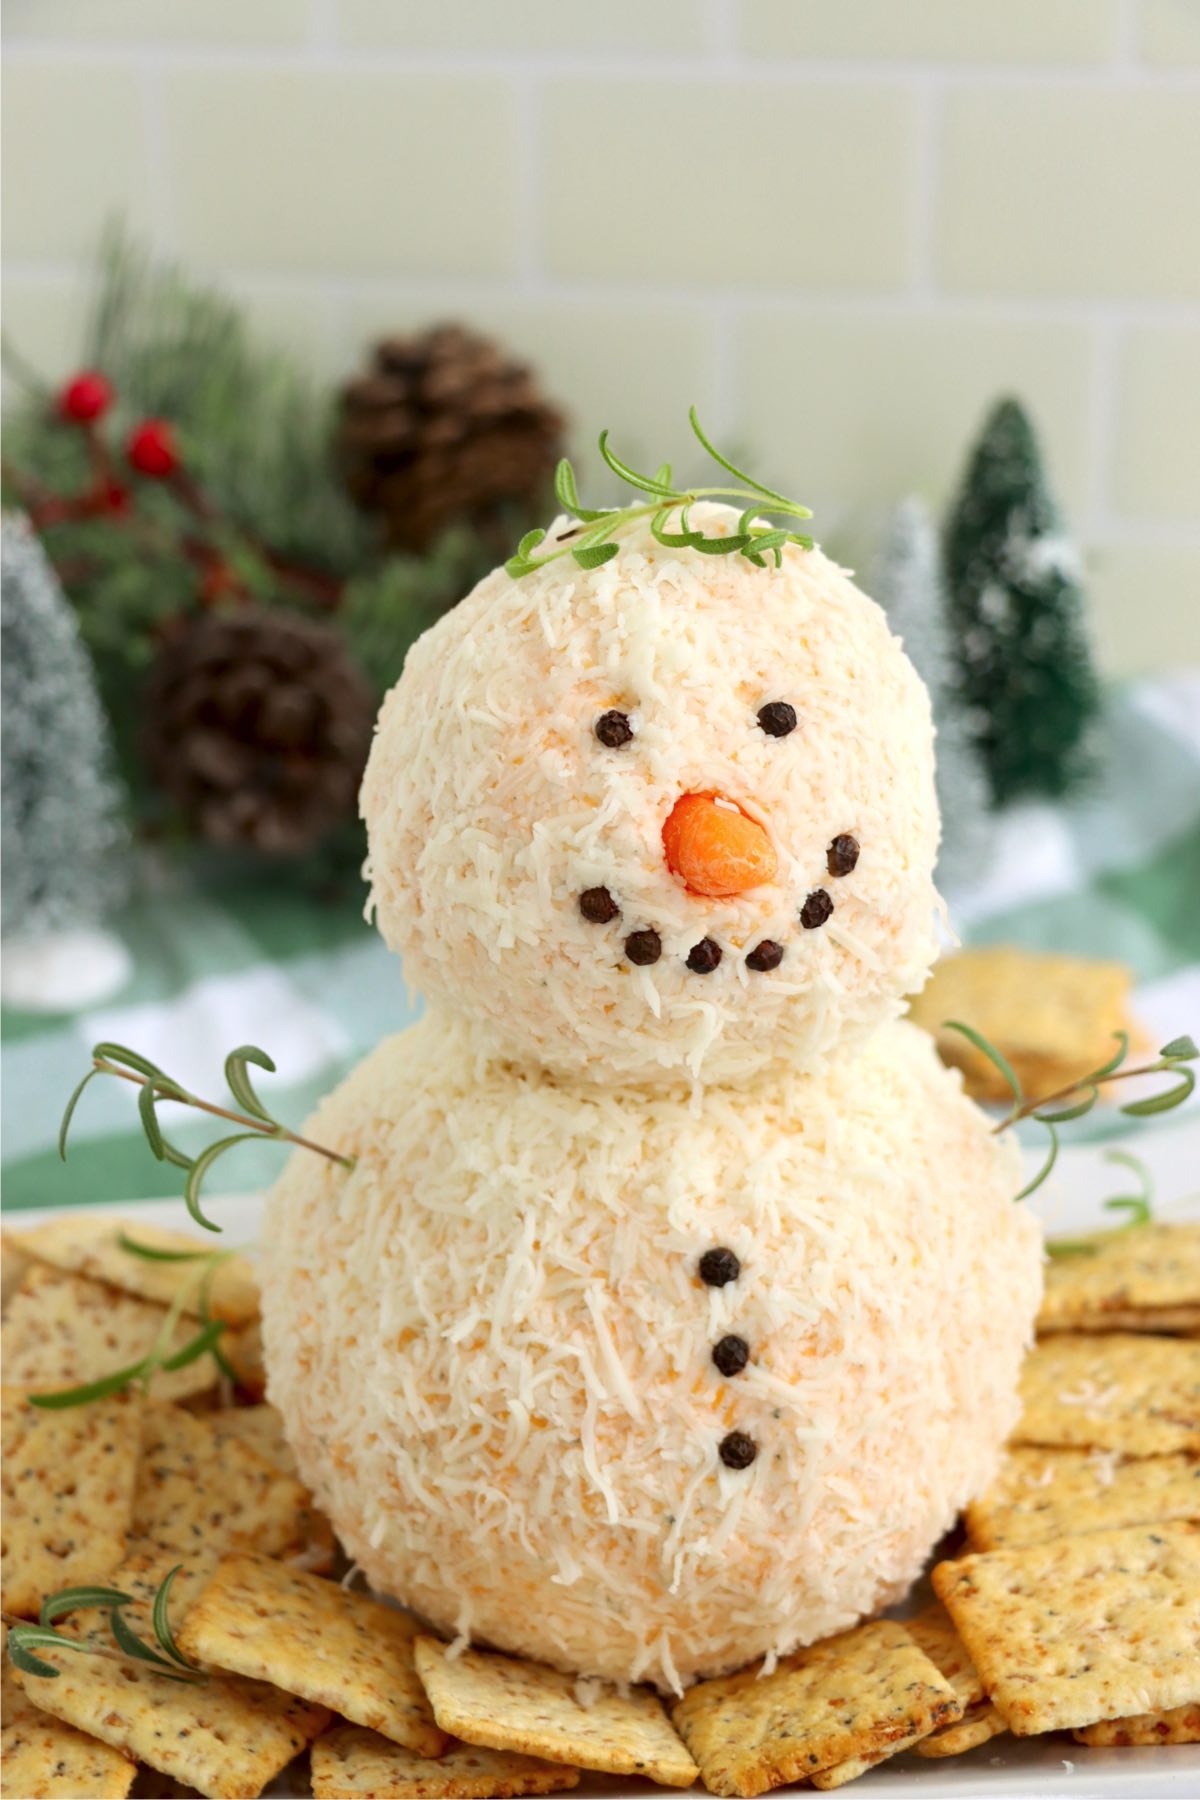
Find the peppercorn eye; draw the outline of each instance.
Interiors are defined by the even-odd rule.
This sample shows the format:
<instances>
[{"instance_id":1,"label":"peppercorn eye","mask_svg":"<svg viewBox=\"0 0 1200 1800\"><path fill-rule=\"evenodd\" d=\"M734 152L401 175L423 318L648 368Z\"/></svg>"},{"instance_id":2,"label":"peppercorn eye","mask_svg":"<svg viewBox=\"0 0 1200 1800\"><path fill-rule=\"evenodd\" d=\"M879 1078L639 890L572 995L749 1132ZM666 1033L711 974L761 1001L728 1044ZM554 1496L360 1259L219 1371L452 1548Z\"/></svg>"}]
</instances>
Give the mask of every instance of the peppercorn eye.
<instances>
[{"instance_id":1,"label":"peppercorn eye","mask_svg":"<svg viewBox=\"0 0 1200 1800\"><path fill-rule=\"evenodd\" d=\"M797 727L797 713L790 703L783 701L773 701L762 706L757 713L757 721L762 730L769 736L778 738L788 735Z\"/></svg>"},{"instance_id":2,"label":"peppercorn eye","mask_svg":"<svg viewBox=\"0 0 1200 1800\"><path fill-rule=\"evenodd\" d=\"M618 710L609 710L598 717L594 726L594 733L598 741L607 748L619 749L632 740L634 734L628 715Z\"/></svg>"}]
</instances>

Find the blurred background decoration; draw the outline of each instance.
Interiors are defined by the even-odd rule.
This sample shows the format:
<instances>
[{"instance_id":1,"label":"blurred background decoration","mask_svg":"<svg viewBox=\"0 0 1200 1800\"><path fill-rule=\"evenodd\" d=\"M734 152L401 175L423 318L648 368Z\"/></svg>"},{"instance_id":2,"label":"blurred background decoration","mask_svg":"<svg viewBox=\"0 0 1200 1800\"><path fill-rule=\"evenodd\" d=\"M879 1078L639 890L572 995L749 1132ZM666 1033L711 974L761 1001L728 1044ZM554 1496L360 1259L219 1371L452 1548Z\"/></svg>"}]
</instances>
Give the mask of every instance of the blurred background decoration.
<instances>
[{"instance_id":1,"label":"blurred background decoration","mask_svg":"<svg viewBox=\"0 0 1200 1800\"><path fill-rule=\"evenodd\" d=\"M689 480L687 406L759 476L813 505L817 541L866 577L930 686L939 729L944 885L967 938L1073 949L1129 963L1150 1028L1187 991L1200 1002L1200 699L1183 671L1200 661L1200 239L1191 221L1200 148L1200 6L1189 0L1013 0L1003 9L938 0L617 0L586 8L540 0L9 0L4 12L5 558L5 916L5 1092L9 1201L73 1197L51 1154L47 1120L83 1046L100 1035L186 1046L202 1088L217 1050L272 1019L293 1112L408 1011L398 974L362 921L355 792L375 709L413 638L550 513L553 464L569 448L587 501L614 498L593 446L601 426L636 464L672 457ZM106 1098L91 1117L96 1199L161 1187ZM47 857L46 817L78 854ZM65 719L57 748L46 743L45 708Z\"/></svg>"}]
</instances>

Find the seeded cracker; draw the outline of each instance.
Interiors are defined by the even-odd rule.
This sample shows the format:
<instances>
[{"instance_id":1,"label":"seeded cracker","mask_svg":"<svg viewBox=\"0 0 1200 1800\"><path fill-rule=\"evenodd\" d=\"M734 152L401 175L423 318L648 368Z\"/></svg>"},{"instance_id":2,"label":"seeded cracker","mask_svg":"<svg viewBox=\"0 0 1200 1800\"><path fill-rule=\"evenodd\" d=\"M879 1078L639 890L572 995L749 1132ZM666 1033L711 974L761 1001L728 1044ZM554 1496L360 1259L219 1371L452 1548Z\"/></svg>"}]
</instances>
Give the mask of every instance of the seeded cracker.
<instances>
[{"instance_id":1,"label":"seeded cracker","mask_svg":"<svg viewBox=\"0 0 1200 1800\"><path fill-rule=\"evenodd\" d=\"M905 1628L951 1686L964 1709L984 1699L983 1685L951 1620L940 1602L934 1602L919 1614L903 1621Z\"/></svg>"},{"instance_id":2,"label":"seeded cracker","mask_svg":"<svg viewBox=\"0 0 1200 1800\"><path fill-rule=\"evenodd\" d=\"M338 1726L316 1742L312 1750L312 1787L315 1800L357 1800L361 1797L420 1797L424 1800L503 1800L509 1796L556 1793L578 1785L578 1770L509 1752L466 1745L454 1745L438 1760L417 1756L374 1732L354 1726Z\"/></svg>"},{"instance_id":3,"label":"seeded cracker","mask_svg":"<svg viewBox=\"0 0 1200 1800\"><path fill-rule=\"evenodd\" d=\"M1047 1268L1043 1301L1037 1324L1039 1332L1079 1328L1077 1321L1086 1318L1099 1320L1109 1312L1148 1314L1172 1309L1200 1313L1200 1223L1192 1224L1148 1224L1095 1237L1095 1252L1051 1260Z\"/></svg>"},{"instance_id":4,"label":"seeded cracker","mask_svg":"<svg viewBox=\"0 0 1200 1800\"><path fill-rule=\"evenodd\" d=\"M35 1391L49 1391L93 1382L140 1360L151 1349L165 1316L165 1309L132 1297L84 1277L64 1274L40 1264L29 1269L3 1323L2 1336L5 1383ZM176 1402L212 1389L219 1373L211 1356L204 1356L176 1372L156 1371L149 1385L152 1398ZM180 1349L196 1335L196 1321L185 1317L174 1330L172 1348Z\"/></svg>"},{"instance_id":5,"label":"seeded cracker","mask_svg":"<svg viewBox=\"0 0 1200 1800\"><path fill-rule=\"evenodd\" d=\"M7 1627L0 1625L0 1722L4 1728L0 1740L0 1789L13 1800L76 1800L83 1794L91 1800L124 1800L136 1776L136 1765L108 1746L41 1711L16 1685L7 1657Z\"/></svg>"},{"instance_id":6,"label":"seeded cracker","mask_svg":"<svg viewBox=\"0 0 1200 1800\"><path fill-rule=\"evenodd\" d=\"M419 1637L416 1646L416 1666L427 1690L440 1726L470 1743L532 1755L594 1771L644 1776L668 1786L690 1786L700 1772L669 1723L659 1698L648 1690L630 1690L626 1695L604 1685L586 1707L576 1696L575 1678L538 1664L471 1650L451 1659L444 1644L433 1638Z\"/></svg>"},{"instance_id":7,"label":"seeded cracker","mask_svg":"<svg viewBox=\"0 0 1200 1800\"><path fill-rule=\"evenodd\" d=\"M41 1678L17 1670L15 1678L28 1697L40 1707L173 1778L219 1800L245 1800L256 1795L330 1722L326 1708L307 1704L268 1685L210 1674L201 1685L177 1683L141 1661L85 1656L72 1651L39 1648L38 1654L61 1671L57 1679ZM139 1554L128 1559L111 1577L115 1586L135 1596L136 1604L124 1610L131 1626L149 1643L155 1642L150 1614L153 1595L175 1559L170 1556ZM170 1617L176 1629L206 1577L185 1568L171 1590ZM76 1621L61 1622L62 1630L110 1649L113 1642L105 1619L94 1613L79 1613Z\"/></svg>"},{"instance_id":8,"label":"seeded cracker","mask_svg":"<svg viewBox=\"0 0 1200 1800\"><path fill-rule=\"evenodd\" d=\"M983 1551L1046 1541L1096 1530L1200 1517L1200 1460L1180 1455L1121 1460L1109 1452L1017 1446L1008 1451L992 1486L965 1508L972 1549Z\"/></svg>"},{"instance_id":9,"label":"seeded cracker","mask_svg":"<svg viewBox=\"0 0 1200 1800\"><path fill-rule=\"evenodd\" d=\"M201 1269L196 1263L152 1260L136 1256L120 1246L120 1232L151 1248L172 1251L211 1251L212 1245L194 1234L169 1230L134 1219L123 1219L110 1216L73 1215L39 1225L21 1235L21 1247L30 1255L65 1272L84 1275L156 1304L170 1306L182 1288L187 1290L186 1310L197 1316ZM232 1256L215 1270L209 1289L209 1315L236 1325L249 1323L259 1312L259 1292L250 1264L241 1256Z\"/></svg>"},{"instance_id":10,"label":"seeded cracker","mask_svg":"<svg viewBox=\"0 0 1200 1800\"><path fill-rule=\"evenodd\" d=\"M1004 1720L994 1706L986 1700L968 1710L960 1721L922 1739L915 1747L918 1755L927 1759L942 1759L966 1753L1007 1730Z\"/></svg>"},{"instance_id":11,"label":"seeded cracker","mask_svg":"<svg viewBox=\"0 0 1200 1800\"><path fill-rule=\"evenodd\" d=\"M139 1455L140 1399L119 1397L63 1411L47 1411L30 1405L22 1391L4 1388L0 1397L2 1428L3 1553L0 1563L4 1611L35 1619L43 1599L62 1588L104 1580L122 1559L131 1519L135 1473Z\"/></svg>"},{"instance_id":12,"label":"seeded cracker","mask_svg":"<svg viewBox=\"0 0 1200 1800\"><path fill-rule=\"evenodd\" d=\"M1127 1006L1131 972L1120 964L1006 946L982 946L940 959L922 993L910 1002L910 1017L933 1034L942 1059L964 1070L968 1092L976 1097L1009 1101L1009 1089L992 1062L957 1033L943 1029L944 1020L967 1019L1006 1055L1027 1093L1048 1093L1107 1061L1114 1049L1114 1033L1128 1028Z\"/></svg>"},{"instance_id":13,"label":"seeded cracker","mask_svg":"<svg viewBox=\"0 0 1200 1800\"><path fill-rule=\"evenodd\" d=\"M235 1555L224 1560L186 1619L178 1641L186 1654L224 1669L270 1681L292 1693L329 1706L350 1721L373 1728L394 1741L425 1756L437 1757L446 1742L414 1667L413 1646L418 1627L407 1614L308 1573L284 1567L259 1556Z\"/></svg>"},{"instance_id":14,"label":"seeded cracker","mask_svg":"<svg viewBox=\"0 0 1200 1800\"><path fill-rule=\"evenodd\" d=\"M932 1581L959 1630L994 1704L1017 1735L1080 1727L1135 1712L1180 1706L1200 1699L1200 1525L1175 1523L1154 1528L1134 1527L964 1558L936 1566Z\"/></svg>"},{"instance_id":15,"label":"seeded cracker","mask_svg":"<svg viewBox=\"0 0 1200 1800\"><path fill-rule=\"evenodd\" d=\"M223 1440L238 1440L248 1444L276 1468L288 1475L297 1475L296 1462L285 1437L282 1419L276 1408L267 1402L255 1405L225 1409L213 1415L209 1422Z\"/></svg>"},{"instance_id":16,"label":"seeded cracker","mask_svg":"<svg viewBox=\"0 0 1200 1800\"><path fill-rule=\"evenodd\" d=\"M261 1328L261 1323L256 1320L237 1331L229 1334L223 1348L241 1386L259 1398L266 1392L266 1373Z\"/></svg>"},{"instance_id":17,"label":"seeded cracker","mask_svg":"<svg viewBox=\"0 0 1200 1800\"><path fill-rule=\"evenodd\" d=\"M1190 1704L1170 1709L1099 1722L1072 1733L1078 1742L1093 1746L1134 1746L1200 1743L1200 1704Z\"/></svg>"},{"instance_id":18,"label":"seeded cracker","mask_svg":"<svg viewBox=\"0 0 1200 1800\"><path fill-rule=\"evenodd\" d=\"M673 1709L673 1716L712 1793L753 1797L779 1785L888 1750L959 1717L962 1708L952 1688L899 1622L880 1620L833 1637L782 1660L774 1674L759 1679L754 1670L694 1686Z\"/></svg>"},{"instance_id":19,"label":"seeded cracker","mask_svg":"<svg viewBox=\"0 0 1200 1800\"><path fill-rule=\"evenodd\" d=\"M1051 1335L1059 1328L1081 1333L1138 1332L1154 1335L1200 1337L1200 1306L1185 1307L1138 1310L1109 1310L1102 1313L1081 1314L1071 1319L1069 1326L1059 1327L1052 1325L1042 1328L1043 1335Z\"/></svg>"},{"instance_id":20,"label":"seeded cracker","mask_svg":"<svg viewBox=\"0 0 1200 1800\"><path fill-rule=\"evenodd\" d=\"M5 1314L10 1300L19 1288L31 1260L22 1247L22 1241L18 1236L5 1232L0 1232L0 1306Z\"/></svg>"},{"instance_id":21,"label":"seeded cracker","mask_svg":"<svg viewBox=\"0 0 1200 1800\"><path fill-rule=\"evenodd\" d=\"M184 1557L201 1553L215 1558L237 1548L253 1548L270 1557L297 1553L306 1541L310 1498L300 1482L281 1473L246 1443L226 1440L214 1424L219 1415L198 1416L177 1407L148 1404L142 1427L142 1455L134 1498L133 1521L136 1534Z\"/></svg>"},{"instance_id":22,"label":"seeded cracker","mask_svg":"<svg viewBox=\"0 0 1200 1800\"><path fill-rule=\"evenodd\" d=\"M1127 1456L1150 1456L1183 1451L1200 1452L1200 1343L1118 1334L1099 1336L1061 1334L1040 1342L1027 1358L1022 1370L1020 1391L1024 1409L1013 1439L1016 1443L1113 1449Z\"/></svg>"}]
</instances>

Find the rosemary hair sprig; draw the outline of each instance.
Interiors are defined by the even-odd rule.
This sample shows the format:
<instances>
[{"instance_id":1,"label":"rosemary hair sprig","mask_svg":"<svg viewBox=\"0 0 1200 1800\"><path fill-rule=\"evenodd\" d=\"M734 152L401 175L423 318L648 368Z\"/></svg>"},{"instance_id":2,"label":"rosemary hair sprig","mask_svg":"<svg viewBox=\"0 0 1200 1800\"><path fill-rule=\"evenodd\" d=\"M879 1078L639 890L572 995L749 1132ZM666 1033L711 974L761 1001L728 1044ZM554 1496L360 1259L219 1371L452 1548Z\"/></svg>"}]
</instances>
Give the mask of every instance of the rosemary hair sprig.
<instances>
[{"instance_id":1,"label":"rosemary hair sprig","mask_svg":"<svg viewBox=\"0 0 1200 1800\"><path fill-rule=\"evenodd\" d=\"M1058 1126L1085 1116L1097 1104L1100 1088L1121 1081L1166 1073L1179 1077L1173 1085L1155 1094L1119 1107L1124 1115L1141 1118L1160 1114L1180 1106L1196 1088L1196 1073L1185 1065L1200 1059L1200 1049L1190 1036L1180 1036L1161 1048L1156 1061L1126 1068L1130 1036L1125 1032L1114 1033L1117 1049L1105 1063L1045 1096L1026 1098L1019 1078L1006 1057L977 1030L961 1021L944 1021L944 1028L958 1032L994 1065L1014 1095L1010 1111L993 1129L997 1135L1028 1118L1045 1128L1048 1139L1047 1155L1042 1167L1014 1198L1021 1201L1043 1184L1054 1167L1059 1147ZM1123 1197L1116 1204L1128 1207L1137 1203Z\"/></svg>"},{"instance_id":2,"label":"rosemary hair sprig","mask_svg":"<svg viewBox=\"0 0 1200 1800\"><path fill-rule=\"evenodd\" d=\"M671 464L663 463L652 475L631 467L612 450L606 430L599 435L599 451L607 467L624 483L650 498L621 508L586 509L580 504L573 465L564 457L557 466L554 491L562 507L581 523L555 540L556 547L539 556L534 554L547 536L540 527L525 534L505 569L516 580L567 555L583 570L597 568L619 553L616 535L638 520L649 519L653 536L667 548L688 548L709 555L743 554L755 567L766 568L769 555L779 567L783 548L788 542L811 550L812 537L764 521L763 514L803 520L812 517L809 509L757 481L716 449L700 425L694 405L688 413L693 433L709 457L742 485L681 488L673 483ZM690 508L704 498L743 503L736 532L710 536L690 524Z\"/></svg>"},{"instance_id":3,"label":"rosemary hair sprig","mask_svg":"<svg viewBox=\"0 0 1200 1800\"><path fill-rule=\"evenodd\" d=\"M1113 1149L1103 1153L1106 1161L1123 1165L1136 1175L1139 1185L1138 1194L1114 1196L1103 1201L1104 1210L1126 1213L1127 1217L1114 1230L1121 1232L1149 1223L1152 1218L1153 1187L1149 1170L1139 1158L1122 1149ZM1051 1259L1095 1254L1103 1241L1112 1236L1110 1232L1077 1239L1052 1239L1046 1241L1045 1248Z\"/></svg>"},{"instance_id":4,"label":"rosemary hair sprig","mask_svg":"<svg viewBox=\"0 0 1200 1800\"><path fill-rule=\"evenodd\" d=\"M159 1649L152 1648L130 1625L123 1609L134 1604L134 1597L118 1589L99 1586L83 1586L64 1590L45 1599L36 1626L15 1621L9 1624L7 1646L9 1659L15 1667L37 1677L57 1679L61 1671L35 1653L40 1649L59 1648L85 1654L133 1659L151 1664L168 1680L193 1683L205 1681L205 1673L180 1652L170 1624L168 1609L171 1586L182 1567L182 1563L171 1569L157 1588L152 1607L152 1626ZM74 1638L54 1629L53 1621L72 1611L106 1609L114 1645L110 1647Z\"/></svg>"},{"instance_id":5,"label":"rosemary hair sprig","mask_svg":"<svg viewBox=\"0 0 1200 1800\"><path fill-rule=\"evenodd\" d=\"M234 1111L193 1094L153 1062L123 1045L104 1041L93 1046L92 1067L82 1079L67 1103L59 1133L59 1155L65 1160L70 1125L83 1092L97 1076L112 1076L138 1086L138 1116L153 1156L187 1172L184 1197L190 1215L206 1230L218 1232L221 1228L205 1216L199 1203L202 1183L220 1157L241 1143L265 1137L309 1150L347 1169L354 1168L353 1159L292 1132L269 1113L254 1090L248 1064L273 1073L276 1066L266 1052L253 1045L244 1045L231 1052L225 1060L225 1077L234 1098L243 1111ZM210 1144L195 1158L185 1155L164 1136L156 1110L161 1101L175 1102L234 1123L243 1129Z\"/></svg>"}]
</instances>

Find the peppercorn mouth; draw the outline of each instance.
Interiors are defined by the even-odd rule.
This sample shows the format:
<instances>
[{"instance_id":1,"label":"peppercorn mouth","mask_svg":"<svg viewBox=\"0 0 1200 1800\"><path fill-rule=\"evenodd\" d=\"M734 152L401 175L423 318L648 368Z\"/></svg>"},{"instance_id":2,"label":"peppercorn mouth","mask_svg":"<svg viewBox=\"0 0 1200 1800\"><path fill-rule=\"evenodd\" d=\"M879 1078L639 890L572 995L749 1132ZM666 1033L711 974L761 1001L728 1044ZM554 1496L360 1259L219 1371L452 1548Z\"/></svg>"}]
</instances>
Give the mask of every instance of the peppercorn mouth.
<instances>
[{"instance_id":1,"label":"peppercorn mouth","mask_svg":"<svg viewBox=\"0 0 1200 1800\"><path fill-rule=\"evenodd\" d=\"M580 914L590 925L605 926L622 918L622 906L607 886L594 886L581 891L578 901ZM661 959L664 949L660 932L652 926L640 926L629 932L622 941L625 959L635 967L651 967ZM854 872L861 854L858 839L849 833L840 833L831 840L826 850L826 869L829 877L840 880ZM835 904L826 887L816 887L809 891L796 915L803 931L821 929L834 914ZM687 969L698 976L713 973L724 960L726 949L714 938L705 934L692 945L683 959ZM769 973L780 967L787 953L786 945L766 936L755 943L744 955L745 966L753 973Z\"/></svg>"}]
</instances>

